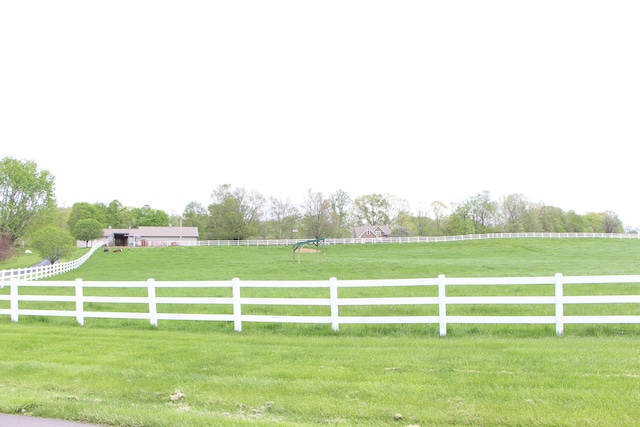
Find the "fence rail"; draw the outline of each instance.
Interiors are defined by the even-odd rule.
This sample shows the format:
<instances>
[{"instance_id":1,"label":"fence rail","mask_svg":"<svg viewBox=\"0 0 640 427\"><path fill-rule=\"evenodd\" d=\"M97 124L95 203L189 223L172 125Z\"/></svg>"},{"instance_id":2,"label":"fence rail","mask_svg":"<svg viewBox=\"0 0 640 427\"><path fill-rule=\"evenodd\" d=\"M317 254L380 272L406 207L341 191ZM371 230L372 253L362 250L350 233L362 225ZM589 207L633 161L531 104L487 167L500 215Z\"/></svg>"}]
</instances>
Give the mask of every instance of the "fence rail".
<instances>
[{"instance_id":1,"label":"fence rail","mask_svg":"<svg viewBox=\"0 0 640 427\"><path fill-rule=\"evenodd\" d=\"M20 280L36 280L53 276L71 271L81 266L92 255L94 251L106 244L103 242L97 242L88 252L78 259L67 262L35 266L24 268L5 270L0 270L0 286L5 286L1 282L15 279Z\"/></svg>"},{"instance_id":2,"label":"fence rail","mask_svg":"<svg viewBox=\"0 0 640 427\"><path fill-rule=\"evenodd\" d=\"M640 301L640 275L608 276L556 276L495 278L448 278L441 274L438 278L383 280L357 280L339 281L335 278L325 281L242 281L236 278L231 281L215 281L167 282L150 279L145 282L86 282L81 279L75 281L38 283L14 278L9 283L9 293L0 291L0 315L9 315L12 322L18 322L20 316L52 316L75 317L78 324L84 325L86 318L142 319L157 327L160 320L180 320L232 322L236 331L240 332L244 322L295 323L330 324L335 332L343 324L438 324L440 336L445 336L449 324L555 324L556 334L563 335L565 324L640 324L638 305ZM546 305L553 314L543 315L501 315L497 314L469 315L451 315L446 311L460 305L474 305L492 308L498 305ZM433 306L433 315L388 315L392 310L388 309L380 315L343 315L340 308L352 306L404 306ZM376 287L433 289L432 296L355 297L339 297L340 292L350 288L372 289ZM324 296L294 298L242 296L250 288L282 289L293 288L319 288ZM546 286L547 294L526 296L514 295L483 296L469 290L485 286ZM629 289L619 295L565 295L564 286L577 285L606 285L607 289L622 284L631 284L634 294L629 294ZM322 315L302 315L294 310L277 314L252 314L248 306L264 307L286 306L327 307ZM610 315L597 310L588 315L565 315L566 305L586 305L595 306L609 305L631 307L624 313ZM157 291L164 288L183 289L188 288L224 289L227 296L158 296ZM144 296L87 296L85 290L93 288L112 288L116 289L141 288ZM41 292L57 287L73 288L73 295L21 294L23 288L36 288ZM162 311L159 309L178 305L185 307L206 306L208 311L204 313ZM22 303L46 302L60 305L45 309L21 308ZM142 311L115 311L118 304L133 304ZM466 286L469 294L448 296L448 292L460 286ZM92 311L95 304L101 307L112 304L111 311ZM211 306L223 306L222 312L212 313ZM73 303L74 309L64 309L63 303ZM8 308L2 308L1 301L9 301Z\"/></svg>"},{"instance_id":3,"label":"fence rail","mask_svg":"<svg viewBox=\"0 0 640 427\"><path fill-rule=\"evenodd\" d=\"M324 243L328 245L351 244L401 243L427 243L490 239L517 238L594 238L617 239L631 239L640 240L640 234L614 233L558 233L536 232L530 232L526 233L496 233L443 236L384 237L374 238L326 238ZM292 246L308 239L281 239L277 240L255 239L253 240L209 240L174 242L163 242L166 244L174 244L186 246Z\"/></svg>"}]
</instances>

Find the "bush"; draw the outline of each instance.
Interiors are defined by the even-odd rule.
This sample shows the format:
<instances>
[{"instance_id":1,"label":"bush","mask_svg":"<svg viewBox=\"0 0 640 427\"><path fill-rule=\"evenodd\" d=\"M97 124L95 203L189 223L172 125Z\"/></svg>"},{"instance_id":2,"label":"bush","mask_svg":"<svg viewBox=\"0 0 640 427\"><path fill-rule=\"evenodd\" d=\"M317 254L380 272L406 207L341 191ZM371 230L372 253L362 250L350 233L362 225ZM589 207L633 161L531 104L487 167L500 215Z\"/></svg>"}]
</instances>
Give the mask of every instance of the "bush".
<instances>
[{"instance_id":1,"label":"bush","mask_svg":"<svg viewBox=\"0 0 640 427\"><path fill-rule=\"evenodd\" d=\"M52 264L64 257L69 255L74 249L75 245L75 241L72 235L65 230L51 226L47 226L34 233L32 240L32 244L34 248L40 255L44 259L49 260Z\"/></svg>"}]
</instances>

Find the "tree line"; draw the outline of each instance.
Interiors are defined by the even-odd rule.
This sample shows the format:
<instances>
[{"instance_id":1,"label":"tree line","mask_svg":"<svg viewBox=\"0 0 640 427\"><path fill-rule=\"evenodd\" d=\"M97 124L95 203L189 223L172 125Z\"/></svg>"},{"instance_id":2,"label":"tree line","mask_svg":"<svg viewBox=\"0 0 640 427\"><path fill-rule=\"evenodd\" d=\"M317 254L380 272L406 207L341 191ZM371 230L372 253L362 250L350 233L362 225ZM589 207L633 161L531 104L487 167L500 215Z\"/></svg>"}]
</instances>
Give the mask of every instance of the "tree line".
<instances>
[{"instance_id":1,"label":"tree line","mask_svg":"<svg viewBox=\"0 0 640 427\"><path fill-rule=\"evenodd\" d=\"M615 212L609 211L581 215L539 202L533 202L521 194L509 194L494 200L488 190L459 201L447 204L436 200L427 207L412 207L408 201L392 194L366 194L354 198L342 189L327 195L309 188L301 203L293 203L290 198L266 197L258 192L226 184L220 185L211 192L209 205L191 201L180 214L170 214L146 205L139 207L125 207L117 200L106 203L77 202L71 207L58 207L55 199L53 174L39 170L34 161L22 161L7 156L0 163L0 261L7 259L16 245L25 240L52 241L56 232L60 241L71 242L75 240L88 241L100 237L104 228L136 228L142 226L193 226L198 228L201 240L283 239L288 238L336 238L351 237L355 227L365 225L389 225L393 236L427 236L506 232L595 232L600 233L637 232L625 228Z\"/></svg>"},{"instance_id":2,"label":"tree line","mask_svg":"<svg viewBox=\"0 0 640 427\"><path fill-rule=\"evenodd\" d=\"M339 190L326 196L320 192L309 190L299 205L289 199L266 197L257 192L225 184L212 191L211 203L205 206L197 202L190 202L181 214L170 214L144 206L140 208L125 208L116 199L109 204L78 202L71 208L67 224L80 241L79 227L91 218L103 228L135 228L142 225L171 226L193 226L198 228L201 240L287 239L328 237L333 238L353 237L353 228L364 225L389 225L393 236L428 236L512 232L575 232L620 233L626 230L615 212L589 213L582 215L538 202L532 202L520 194L509 194L496 200L486 191L449 205L436 200L427 208L412 209L409 202L392 194L368 194L353 198L345 190Z\"/></svg>"}]
</instances>

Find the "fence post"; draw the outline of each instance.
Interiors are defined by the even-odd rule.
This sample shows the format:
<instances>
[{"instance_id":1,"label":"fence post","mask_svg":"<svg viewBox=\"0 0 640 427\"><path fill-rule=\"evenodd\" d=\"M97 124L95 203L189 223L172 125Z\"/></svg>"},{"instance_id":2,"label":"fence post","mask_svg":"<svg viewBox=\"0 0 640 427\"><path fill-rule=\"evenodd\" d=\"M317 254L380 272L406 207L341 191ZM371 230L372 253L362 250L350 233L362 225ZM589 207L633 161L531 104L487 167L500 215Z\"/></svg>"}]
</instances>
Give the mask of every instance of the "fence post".
<instances>
[{"instance_id":1,"label":"fence post","mask_svg":"<svg viewBox=\"0 0 640 427\"><path fill-rule=\"evenodd\" d=\"M232 278L232 287L233 307L234 329L237 333L242 331L241 308L240 278Z\"/></svg>"},{"instance_id":2,"label":"fence post","mask_svg":"<svg viewBox=\"0 0 640 427\"><path fill-rule=\"evenodd\" d=\"M155 281L152 277L147 280L148 290L148 301L149 307L150 325L156 327L158 326L156 296Z\"/></svg>"},{"instance_id":3,"label":"fence post","mask_svg":"<svg viewBox=\"0 0 640 427\"><path fill-rule=\"evenodd\" d=\"M11 322L18 322L18 281L12 278L10 282L10 318Z\"/></svg>"},{"instance_id":4,"label":"fence post","mask_svg":"<svg viewBox=\"0 0 640 427\"><path fill-rule=\"evenodd\" d=\"M75 281L76 305L76 318L77 322L80 326L84 326L83 301L83 284L81 278L77 278Z\"/></svg>"},{"instance_id":5,"label":"fence post","mask_svg":"<svg viewBox=\"0 0 640 427\"><path fill-rule=\"evenodd\" d=\"M338 291L337 278L333 277L330 280L330 296L331 312L332 330L337 332L339 329L339 316L338 295Z\"/></svg>"},{"instance_id":6,"label":"fence post","mask_svg":"<svg viewBox=\"0 0 640 427\"><path fill-rule=\"evenodd\" d=\"M555 308L556 326L556 335L563 335L564 331L564 321L563 298L563 277L561 273L555 273L555 298L556 304Z\"/></svg>"},{"instance_id":7,"label":"fence post","mask_svg":"<svg viewBox=\"0 0 640 427\"><path fill-rule=\"evenodd\" d=\"M446 336L447 332L446 315L446 299L445 276L440 274L438 277L438 288L439 310L439 322L440 336L442 337Z\"/></svg>"}]
</instances>

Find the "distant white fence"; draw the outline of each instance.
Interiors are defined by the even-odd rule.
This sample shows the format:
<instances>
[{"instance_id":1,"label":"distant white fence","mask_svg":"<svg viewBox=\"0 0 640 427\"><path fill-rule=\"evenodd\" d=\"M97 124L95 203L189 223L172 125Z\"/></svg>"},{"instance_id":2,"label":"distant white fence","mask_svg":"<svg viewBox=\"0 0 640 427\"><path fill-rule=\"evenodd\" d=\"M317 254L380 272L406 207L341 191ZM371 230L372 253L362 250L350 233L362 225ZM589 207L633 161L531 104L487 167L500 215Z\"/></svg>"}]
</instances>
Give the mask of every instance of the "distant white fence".
<instances>
[{"instance_id":1,"label":"distant white fence","mask_svg":"<svg viewBox=\"0 0 640 427\"><path fill-rule=\"evenodd\" d=\"M640 286L635 295L564 295L564 286L575 284L597 285L640 284L640 275L608 276L565 276L558 274L547 277L471 278L446 278L443 274L436 278L389 280L359 280L339 281L335 278L325 281L241 281L237 278L230 281L211 281L167 282L150 279L145 282L85 282L80 279L75 281L38 283L14 279L9 282L10 291L0 291L0 302L9 301L9 308L0 308L0 315L9 315L12 322L17 322L20 316L52 316L75 317L78 324L83 325L86 318L142 319L157 327L159 320L175 320L232 322L236 331L242 331L243 322L330 324L335 332L343 324L438 324L440 335L445 336L449 324L554 324L557 335L563 335L565 324L640 324L640 315L633 314L605 315L565 315L565 306L583 304L596 305L622 304L632 307L630 312L637 313L637 305L640 301ZM538 296L480 296L476 295L450 296L446 292L457 286L509 286L553 285L553 294ZM448 315L447 310L456 305L504 305L547 305L554 315ZM339 291L351 288L368 288L372 287L435 287L434 296L425 297L405 296L377 298L340 298ZM435 315L373 316L349 316L340 314L340 308L351 306L396 306L400 305L433 306ZM284 298L242 297L243 290L251 288L322 288L326 290L326 297ZM326 314L315 316L296 315L248 314L242 312L250 305L269 306L328 306ZM162 288L226 288L227 297L193 297L183 296L159 297L155 291ZM158 306L181 305L219 305L228 307L226 314L161 312ZM85 290L92 288L146 288L145 296L127 297L85 295ZM74 289L74 296L21 294L19 290L31 287L48 288L65 287ZM91 311L87 305L92 304L135 304L142 312ZM74 303L74 310L20 308L20 302L36 302Z\"/></svg>"},{"instance_id":2,"label":"distant white fence","mask_svg":"<svg viewBox=\"0 0 640 427\"><path fill-rule=\"evenodd\" d=\"M594 238L617 239L631 239L640 240L640 234L614 233L562 233L531 232L527 233L498 233L476 234L449 236L423 236L401 237L366 238L326 238L324 243L328 245L349 244L403 243L423 243L446 242L473 240L515 238ZM176 245L187 246L290 246L308 239L282 239L276 240L255 239L251 240L209 240L174 242L168 242Z\"/></svg>"},{"instance_id":3,"label":"distant white fence","mask_svg":"<svg viewBox=\"0 0 640 427\"><path fill-rule=\"evenodd\" d=\"M75 260L67 262L44 265L16 269L4 270L0 271L0 282L6 281L14 279L21 280L35 280L53 276L71 271L79 267L92 255L94 251L103 246L105 242L96 242L96 244L83 256Z\"/></svg>"},{"instance_id":4,"label":"distant white fence","mask_svg":"<svg viewBox=\"0 0 640 427\"><path fill-rule=\"evenodd\" d=\"M631 239L640 240L640 234L632 233L559 233L537 232L530 232L526 233L496 233L443 236L384 237L362 238L325 238L325 244L330 245L359 244L400 243L423 243L446 242L473 240L519 238L597 238L627 240ZM263 239L237 240L191 240L175 238L177 239L157 240L145 239L145 247L172 246L291 246L310 239L306 238L298 239L279 239L275 240Z\"/></svg>"},{"instance_id":5,"label":"distant white fence","mask_svg":"<svg viewBox=\"0 0 640 427\"><path fill-rule=\"evenodd\" d=\"M421 237L417 236L411 237L363 238L343 238L325 239L325 244L329 245L350 244L409 243L421 243L446 242L491 239L526 238L595 238L626 240L632 239L640 240L640 234L600 233L548 233L537 232L533 233L497 233L445 236ZM77 260L61 263L0 271L0 283L14 278L24 280L35 280L61 274L75 269L82 265L97 249L105 245L106 241L94 241L89 252ZM184 240L151 242L149 246L292 246L307 239L281 239L279 240L212 240L192 241Z\"/></svg>"}]
</instances>

